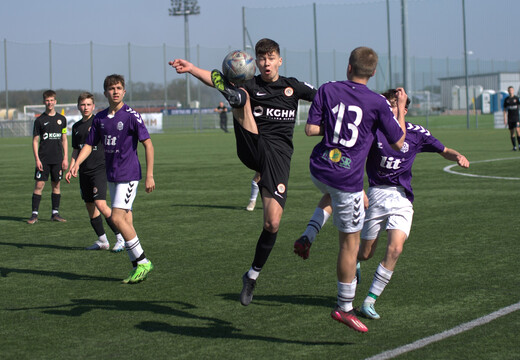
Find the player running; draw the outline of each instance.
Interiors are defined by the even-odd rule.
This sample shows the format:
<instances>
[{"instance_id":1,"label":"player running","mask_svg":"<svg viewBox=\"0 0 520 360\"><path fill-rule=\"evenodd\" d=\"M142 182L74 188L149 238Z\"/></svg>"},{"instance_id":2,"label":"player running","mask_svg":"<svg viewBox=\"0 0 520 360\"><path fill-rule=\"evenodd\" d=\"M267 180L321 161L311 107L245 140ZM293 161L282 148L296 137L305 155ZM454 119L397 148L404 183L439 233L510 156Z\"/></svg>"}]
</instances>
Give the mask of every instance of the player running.
<instances>
[{"instance_id":1,"label":"player running","mask_svg":"<svg viewBox=\"0 0 520 360\"><path fill-rule=\"evenodd\" d=\"M330 82L321 86L310 108L305 132L309 136L323 136L322 141L315 146L310 158L311 179L319 190L331 196L334 219L334 225L338 228L339 238L339 250L337 262L337 304L331 313L332 318L359 332L367 332L367 328L356 316L352 305L357 285L356 274L356 259L359 248L360 234L364 219L363 186L364 166L368 152L378 129L393 147L398 151L404 145L405 127L403 110L407 96L403 89L398 89L398 104L400 112L397 120L393 114L387 101L380 95L369 90L366 85L376 70L378 57L374 50L366 47L358 47L351 52L347 72L347 81Z\"/></svg>"},{"instance_id":2,"label":"player running","mask_svg":"<svg viewBox=\"0 0 520 360\"><path fill-rule=\"evenodd\" d=\"M257 279L268 258L276 240L287 196L290 163L293 152L293 145L292 141L299 100L312 101L316 92L315 88L294 78L283 77L279 73L282 60L278 43L270 39L260 39L255 46L256 64L261 74L249 80L238 88L229 83L218 70L208 71L197 67L185 60L177 59L169 63L179 73L189 73L207 85L216 87L228 101L232 108L237 150L237 154L244 165L260 174L260 179L258 183L263 204L263 229L257 242L252 267L242 275L243 286L240 296L241 305L250 305Z\"/></svg>"}]
</instances>

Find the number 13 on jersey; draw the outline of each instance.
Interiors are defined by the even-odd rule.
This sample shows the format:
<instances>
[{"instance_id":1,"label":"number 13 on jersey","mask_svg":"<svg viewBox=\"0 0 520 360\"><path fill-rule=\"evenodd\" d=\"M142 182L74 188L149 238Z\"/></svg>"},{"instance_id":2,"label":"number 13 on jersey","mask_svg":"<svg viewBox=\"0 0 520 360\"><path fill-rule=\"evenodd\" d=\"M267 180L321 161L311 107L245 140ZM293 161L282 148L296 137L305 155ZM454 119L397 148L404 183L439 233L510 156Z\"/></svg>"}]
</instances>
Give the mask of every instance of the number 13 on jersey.
<instances>
[{"instance_id":1,"label":"number 13 on jersey","mask_svg":"<svg viewBox=\"0 0 520 360\"><path fill-rule=\"evenodd\" d=\"M348 112L354 112L356 117L353 123L347 123L347 128L352 134L349 140L341 138L340 137L341 130L343 125L343 121L345 113L345 103L340 103L332 109L333 114L337 115L336 120L334 131L333 143L338 143L346 147L353 147L357 141L359 132L358 127L362 120L363 113L361 108L355 105L348 105Z\"/></svg>"}]
</instances>

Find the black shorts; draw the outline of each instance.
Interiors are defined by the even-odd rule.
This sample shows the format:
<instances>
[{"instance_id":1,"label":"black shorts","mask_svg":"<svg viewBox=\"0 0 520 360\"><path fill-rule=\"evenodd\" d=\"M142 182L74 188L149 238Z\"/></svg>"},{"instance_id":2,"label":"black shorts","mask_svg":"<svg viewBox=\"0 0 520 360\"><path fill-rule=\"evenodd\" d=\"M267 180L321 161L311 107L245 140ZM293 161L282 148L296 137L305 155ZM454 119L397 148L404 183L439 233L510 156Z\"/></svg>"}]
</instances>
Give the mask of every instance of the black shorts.
<instances>
[{"instance_id":1,"label":"black shorts","mask_svg":"<svg viewBox=\"0 0 520 360\"><path fill-rule=\"evenodd\" d=\"M106 172L104 169L101 171L96 171L98 172L83 174L81 171L79 175L80 188L81 196L85 203L91 203L97 200L106 200L107 186L107 181Z\"/></svg>"},{"instance_id":2,"label":"black shorts","mask_svg":"<svg viewBox=\"0 0 520 360\"><path fill-rule=\"evenodd\" d=\"M63 172L61 167L62 163L56 164L43 164L42 162L43 167L43 171L39 171L37 167L35 170L34 180L39 181L47 181L49 178L49 173L51 177L51 181L55 182L59 182L62 178Z\"/></svg>"},{"instance_id":3,"label":"black shorts","mask_svg":"<svg viewBox=\"0 0 520 360\"><path fill-rule=\"evenodd\" d=\"M287 190L292 152L276 151L267 143L261 135L254 134L246 130L234 119L234 125L237 151L237 155L244 165L253 170L261 174L261 179L258 185L261 190L265 188L284 209L287 197Z\"/></svg>"},{"instance_id":4,"label":"black shorts","mask_svg":"<svg viewBox=\"0 0 520 360\"><path fill-rule=\"evenodd\" d=\"M520 127L519 121L518 120L516 121L508 121L508 127L510 130Z\"/></svg>"}]
</instances>

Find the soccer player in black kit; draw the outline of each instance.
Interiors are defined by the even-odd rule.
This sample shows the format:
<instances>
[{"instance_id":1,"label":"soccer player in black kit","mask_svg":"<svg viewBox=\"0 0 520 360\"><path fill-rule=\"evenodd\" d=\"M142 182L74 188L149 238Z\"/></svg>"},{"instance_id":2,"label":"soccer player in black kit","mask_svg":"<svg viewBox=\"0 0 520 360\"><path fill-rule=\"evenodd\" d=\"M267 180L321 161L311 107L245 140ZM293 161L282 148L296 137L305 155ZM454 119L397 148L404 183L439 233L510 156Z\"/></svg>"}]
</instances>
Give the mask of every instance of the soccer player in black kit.
<instances>
[{"instance_id":1,"label":"soccer player in black kit","mask_svg":"<svg viewBox=\"0 0 520 360\"><path fill-rule=\"evenodd\" d=\"M263 229L257 242L254 259L250 269L242 276L243 284L240 299L242 305L247 306L251 302L259 273L265 264L275 243L286 200L291 157L293 153L293 145L292 141L299 99L312 101L316 92L315 88L294 78L279 76L279 68L282 64L279 45L271 39L260 39L255 46L256 64L261 73L237 87L230 84L218 70L209 71L198 68L185 60L177 59L169 63L179 74L188 72L207 85L215 87L225 96L232 108L238 158L249 168L260 173L261 178L258 183L264 208Z\"/></svg>"},{"instance_id":2,"label":"soccer player in black kit","mask_svg":"<svg viewBox=\"0 0 520 360\"><path fill-rule=\"evenodd\" d=\"M515 143L515 131L518 145L518 149L520 149L520 126L519 111L520 101L518 97L514 93L514 88L509 85L508 90L509 96L505 98L504 103L504 125L507 124L510 131L511 136L511 140L513 147L512 151L517 151L517 146Z\"/></svg>"},{"instance_id":3,"label":"soccer player in black kit","mask_svg":"<svg viewBox=\"0 0 520 360\"><path fill-rule=\"evenodd\" d=\"M60 183L63 173L68 167L67 121L63 115L57 113L55 109L56 102L56 92L52 90L48 90L43 93L43 101L45 105L45 111L34 121L32 146L35 159L35 185L32 197L32 213L31 218L26 222L29 224L35 224L38 220L39 207L44 186L50 175L51 179L52 193L51 197L52 211L51 221L65 222L66 220L59 215L59 207L61 198Z\"/></svg>"},{"instance_id":4,"label":"soccer player in black kit","mask_svg":"<svg viewBox=\"0 0 520 360\"><path fill-rule=\"evenodd\" d=\"M79 172L79 179L81 196L85 203L89 216L91 225L99 239L92 245L86 248L88 250L109 250L109 243L104 228L101 213L105 218L107 223L116 236L117 241L112 250L114 252L119 252L125 249L124 240L118 229L111 220L111 208L106 204L107 182L105 164L104 149L101 141L97 146L93 147L92 152L86 160L80 165ZM92 125L92 121L94 117L95 103L94 95L88 92L84 92L79 95L77 103L78 109L82 115L82 119L76 122L72 128L72 145L73 151L71 157L70 167L72 170L81 149L85 143ZM66 181L70 183L71 174L70 169L65 176Z\"/></svg>"}]
</instances>

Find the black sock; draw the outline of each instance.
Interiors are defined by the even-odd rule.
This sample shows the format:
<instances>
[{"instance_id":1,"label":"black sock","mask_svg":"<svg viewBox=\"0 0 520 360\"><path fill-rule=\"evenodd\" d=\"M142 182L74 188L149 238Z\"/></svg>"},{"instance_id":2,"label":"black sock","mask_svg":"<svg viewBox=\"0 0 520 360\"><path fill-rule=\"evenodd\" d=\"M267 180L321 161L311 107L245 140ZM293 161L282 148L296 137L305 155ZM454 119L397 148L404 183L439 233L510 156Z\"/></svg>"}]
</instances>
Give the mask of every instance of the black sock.
<instances>
[{"instance_id":1,"label":"black sock","mask_svg":"<svg viewBox=\"0 0 520 360\"><path fill-rule=\"evenodd\" d=\"M54 210L58 211L59 209L60 204L61 194L58 194L52 193L51 197L52 207L53 212Z\"/></svg>"},{"instance_id":2,"label":"black sock","mask_svg":"<svg viewBox=\"0 0 520 360\"><path fill-rule=\"evenodd\" d=\"M120 232L115 225L112 220L110 215L110 217L106 218L105 219L108 225L114 233L116 235L118 235Z\"/></svg>"},{"instance_id":3,"label":"black sock","mask_svg":"<svg viewBox=\"0 0 520 360\"><path fill-rule=\"evenodd\" d=\"M276 241L277 235L277 231L276 233L272 233L264 229L261 234L258 240L256 248L254 260L252 264L252 268L257 271L260 271L265 264L268 258L270 253L273 248Z\"/></svg>"},{"instance_id":4,"label":"black sock","mask_svg":"<svg viewBox=\"0 0 520 360\"><path fill-rule=\"evenodd\" d=\"M101 215L97 216L97 217L90 219L91 226L92 226L98 237L99 237L105 234L105 230L104 229L102 220Z\"/></svg>"},{"instance_id":5,"label":"black sock","mask_svg":"<svg viewBox=\"0 0 520 360\"><path fill-rule=\"evenodd\" d=\"M40 203L41 199L41 195L38 195L33 193L32 198L32 212L34 213L38 213Z\"/></svg>"}]
</instances>

